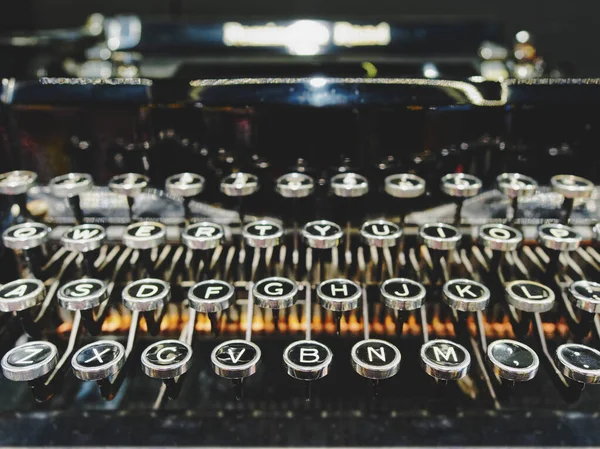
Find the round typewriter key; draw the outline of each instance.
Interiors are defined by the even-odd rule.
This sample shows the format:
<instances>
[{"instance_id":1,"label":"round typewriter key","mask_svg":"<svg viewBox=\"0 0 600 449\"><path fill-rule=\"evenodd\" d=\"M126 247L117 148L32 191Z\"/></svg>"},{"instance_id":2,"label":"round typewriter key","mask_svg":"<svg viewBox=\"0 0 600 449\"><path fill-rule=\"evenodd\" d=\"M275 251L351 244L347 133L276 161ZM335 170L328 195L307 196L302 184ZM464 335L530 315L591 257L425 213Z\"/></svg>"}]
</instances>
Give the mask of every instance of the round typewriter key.
<instances>
[{"instance_id":1,"label":"round typewriter key","mask_svg":"<svg viewBox=\"0 0 600 449\"><path fill-rule=\"evenodd\" d=\"M296 282L280 277L270 277L258 281L253 287L253 295L260 308L281 309L291 307L296 301L296 297L298 290Z\"/></svg>"},{"instance_id":2,"label":"round typewriter key","mask_svg":"<svg viewBox=\"0 0 600 449\"><path fill-rule=\"evenodd\" d=\"M595 187L593 182L581 177L572 175L561 174L552 177L550 181L553 190L568 199L583 198L590 198Z\"/></svg>"},{"instance_id":3,"label":"round typewriter key","mask_svg":"<svg viewBox=\"0 0 600 449\"><path fill-rule=\"evenodd\" d=\"M291 344L284 350L283 359L288 375L296 379L306 381L312 381L320 379L327 375L333 358L332 352L328 347L321 343L311 340L300 340Z\"/></svg>"},{"instance_id":4,"label":"round typewriter key","mask_svg":"<svg viewBox=\"0 0 600 449\"><path fill-rule=\"evenodd\" d=\"M320 283L317 288L317 294L321 304L325 309L340 312L357 309L362 292L360 285L354 282L346 279L332 279Z\"/></svg>"},{"instance_id":5,"label":"round typewriter key","mask_svg":"<svg viewBox=\"0 0 600 449\"><path fill-rule=\"evenodd\" d=\"M363 239L369 246L382 247L390 247L396 245L402 234L402 229L397 225L391 222L384 220L367 221L361 226L360 233Z\"/></svg>"},{"instance_id":6,"label":"round typewriter key","mask_svg":"<svg viewBox=\"0 0 600 449\"><path fill-rule=\"evenodd\" d=\"M385 192L390 195L397 198L415 198L425 194L426 184L425 180L418 176L406 173L396 174L385 177Z\"/></svg>"},{"instance_id":7,"label":"round typewriter key","mask_svg":"<svg viewBox=\"0 0 600 449\"><path fill-rule=\"evenodd\" d=\"M144 221L131 224L127 227L123 236L123 242L127 247L135 249L150 249L155 248L166 241L166 230L164 225L157 222Z\"/></svg>"},{"instance_id":8,"label":"round typewriter key","mask_svg":"<svg viewBox=\"0 0 600 449\"><path fill-rule=\"evenodd\" d=\"M55 345L46 341L32 341L16 347L7 352L1 360L1 364L3 373L6 378L13 381L31 381L44 376L51 372L56 367L58 360L58 351Z\"/></svg>"},{"instance_id":9,"label":"round typewriter key","mask_svg":"<svg viewBox=\"0 0 600 449\"><path fill-rule=\"evenodd\" d=\"M277 223L269 220L258 220L260 221L255 221L248 224L243 228L243 236L249 246L257 248L264 248L276 246L278 245L283 234L283 227Z\"/></svg>"},{"instance_id":10,"label":"round typewriter key","mask_svg":"<svg viewBox=\"0 0 600 449\"><path fill-rule=\"evenodd\" d=\"M45 299L46 290L43 282L37 279L19 279L0 286L0 312L12 312L21 311L40 304Z\"/></svg>"},{"instance_id":11,"label":"round typewriter key","mask_svg":"<svg viewBox=\"0 0 600 449\"><path fill-rule=\"evenodd\" d=\"M538 239L545 248L558 251L573 251L577 249L581 243L582 237L579 233L572 228L561 224L544 224L538 227Z\"/></svg>"},{"instance_id":12,"label":"round typewriter key","mask_svg":"<svg viewBox=\"0 0 600 449\"><path fill-rule=\"evenodd\" d=\"M421 283L405 278L395 278L384 281L380 288L381 297L386 307L396 310L412 310L419 309L423 304L426 294L426 289Z\"/></svg>"},{"instance_id":13,"label":"round typewriter key","mask_svg":"<svg viewBox=\"0 0 600 449\"><path fill-rule=\"evenodd\" d=\"M72 251L85 252L96 250L101 247L106 237L106 232L102 226L94 224L86 224L82 225L78 225L70 228L61 236L61 242L65 248Z\"/></svg>"},{"instance_id":14,"label":"round typewriter key","mask_svg":"<svg viewBox=\"0 0 600 449\"><path fill-rule=\"evenodd\" d=\"M315 184L312 177L303 173L288 173L278 178L276 182L276 190L278 194L285 198L303 198L309 196L314 190Z\"/></svg>"},{"instance_id":15,"label":"round typewriter key","mask_svg":"<svg viewBox=\"0 0 600 449\"><path fill-rule=\"evenodd\" d=\"M302 230L302 237L309 247L319 249L330 249L338 246L344 234L342 228L335 223L325 220L320 220L306 223Z\"/></svg>"},{"instance_id":16,"label":"round typewriter key","mask_svg":"<svg viewBox=\"0 0 600 449\"><path fill-rule=\"evenodd\" d=\"M452 197L463 198L473 197L479 193L482 187L482 181L478 178L469 174L459 173L451 173L441 177L441 188L443 192Z\"/></svg>"},{"instance_id":17,"label":"round typewriter key","mask_svg":"<svg viewBox=\"0 0 600 449\"><path fill-rule=\"evenodd\" d=\"M18 170L0 174L0 194L7 195L21 195L26 194L31 187L37 182L37 175L35 172L22 170Z\"/></svg>"},{"instance_id":18,"label":"round typewriter key","mask_svg":"<svg viewBox=\"0 0 600 449\"><path fill-rule=\"evenodd\" d=\"M456 248L462 237L461 232L454 226L444 223L424 224L419 230L419 236L421 240L428 248L436 250L452 250Z\"/></svg>"},{"instance_id":19,"label":"round typewriter key","mask_svg":"<svg viewBox=\"0 0 600 449\"><path fill-rule=\"evenodd\" d=\"M471 361L470 353L461 345L448 340L440 339L436 339L423 344L420 351L421 365L427 374L437 379L444 380L457 380L467 375Z\"/></svg>"},{"instance_id":20,"label":"round typewriter key","mask_svg":"<svg viewBox=\"0 0 600 449\"><path fill-rule=\"evenodd\" d=\"M536 353L529 346L514 340L504 339L494 341L488 346L487 357L492 366L494 373L503 379L510 381L527 381L533 379L537 373L539 366L539 359Z\"/></svg>"},{"instance_id":21,"label":"round typewriter key","mask_svg":"<svg viewBox=\"0 0 600 449\"><path fill-rule=\"evenodd\" d=\"M51 190L54 195L60 197L64 197L66 198L78 195L89 190L93 187L93 180L91 175L82 173L68 173L68 174L56 177L51 180L49 184Z\"/></svg>"},{"instance_id":22,"label":"round typewriter key","mask_svg":"<svg viewBox=\"0 0 600 449\"><path fill-rule=\"evenodd\" d=\"M162 340L149 345L143 352L141 356L142 369L147 376L159 379L173 379L187 372L191 365L193 352L191 347L187 344L178 340Z\"/></svg>"},{"instance_id":23,"label":"round typewriter key","mask_svg":"<svg viewBox=\"0 0 600 449\"><path fill-rule=\"evenodd\" d=\"M159 279L146 278L127 284L122 293L123 304L129 309L133 311L152 311L158 309L170 300L171 295L169 283Z\"/></svg>"},{"instance_id":24,"label":"round typewriter key","mask_svg":"<svg viewBox=\"0 0 600 449\"><path fill-rule=\"evenodd\" d=\"M107 284L103 281L91 278L85 278L76 280L70 282L61 287L57 294L58 299L60 306L68 310L88 310L97 307L108 298L107 289Z\"/></svg>"},{"instance_id":25,"label":"round typewriter key","mask_svg":"<svg viewBox=\"0 0 600 449\"><path fill-rule=\"evenodd\" d=\"M182 234L182 242L189 248L197 250L206 250L216 248L222 241L224 237L224 231L222 226L211 222L200 222L186 227Z\"/></svg>"},{"instance_id":26,"label":"round typewriter key","mask_svg":"<svg viewBox=\"0 0 600 449\"><path fill-rule=\"evenodd\" d=\"M189 198L200 194L204 190L205 180L203 176L193 173L187 172L173 175L167 178L165 184L166 190L169 194L183 198Z\"/></svg>"},{"instance_id":27,"label":"round typewriter key","mask_svg":"<svg viewBox=\"0 0 600 449\"><path fill-rule=\"evenodd\" d=\"M470 312L480 311L485 309L489 303L491 295L490 290L484 285L478 282L467 279L454 279L447 282L443 285L443 300L451 307L459 311Z\"/></svg>"},{"instance_id":28,"label":"round typewriter key","mask_svg":"<svg viewBox=\"0 0 600 449\"><path fill-rule=\"evenodd\" d=\"M47 225L39 223L29 222L24 223L12 226L5 230L2 236L4 245L8 248L16 250L28 250L42 245L47 240L50 229Z\"/></svg>"},{"instance_id":29,"label":"round typewriter key","mask_svg":"<svg viewBox=\"0 0 600 449\"><path fill-rule=\"evenodd\" d=\"M237 173L233 173L223 178L220 184L220 189L226 196L237 197L247 196L253 194L259 190L259 181L257 176L253 174L239 172Z\"/></svg>"},{"instance_id":30,"label":"round typewriter key","mask_svg":"<svg viewBox=\"0 0 600 449\"><path fill-rule=\"evenodd\" d=\"M397 347L385 341L376 339L369 339L360 341L354 345L351 351L351 362L354 369L361 376L374 380L380 380L389 378L397 374L400 368L401 358L401 354Z\"/></svg>"},{"instance_id":31,"label":"round typewriter key","mask_svg":"<svg viewBox=\"0 0 600 449\"><path fill-rule=\"evenodd\" d=\"M558 368L566 377L580 383L595 384L600 383L600 351L594 348L580 344L567 343L558 347L556 351L555 358Z\"/></svg>"},{"instance_id":32,"label":"round typewriter key","mask_svg":"<svg viewBox=\"0 0 600 449\"><path fill-rule=\"evenodd\" d=\"M523 239L523 234L518 230L509 226L501 224L487 224L479 227L479 239L483 246L495 251L504 251L502 252L517 250Z\"/></svg>"},{"instance_id":33,"label":"round typewriter key","mask_svg":"<svg viewBox=\"0 0 600 449\"><path fill-rule=\"evenodd\" d=\"M113 192L122 194L128 197L134 197L142 193L144 189L148 186L150 179L144 175L136 173L126 173L112 177L109 181L109 187Z\"/></svg>"},{"instance_id":34,"label":"round typewriter key","mask_svg":"<svg viewBox=\"0 0 600 449\"><path fill-rule=\"evenodd\" d=\"M73 371L76 377L86 381L106 379L117 374L121 369L125 362L125 349L121 343L109 340L101 340L89 344L79 349L72 358L71 362Z\"/></svg>"},{"instance_id":35,"label":"round typewriter key","mask_svg":"<svg viewBox=\"0 0 600 449\"><path fill-rule=\"evenodd\" d=\"M572 302L574 302L576 307L586 312L593 313L600 313L600 283L583 280L579 280L571 284L568 289L568 294Z\"/></svg>"},{"instance_id":36,"label":"round typewriter key","mask_svg":"<svg viewBox=\"0 0 600 449\"><path fill-rule=\"evenodd\" d=\"M330 181L331 190L337 197L352 198L361 197L368 193L369 189L369 185L367 180L364 176L354 173L341 173L332 177Z\"/></svg>"},{"instance_id":37,"label":"round typewriter key","mask_svg":"<svg viewBox=\"0 0 600 449\"><path fill-rule=\"evenodd\" d=\"M517 173L503 173L496 178L496 182L500 191L505 195L512 199L522 197L529 197L534 195L537 190L538 184L532 177Z\"/></svg>"},{"instance_id":38,"label":"round typewriter key","mask_svg":"<svg viewBox=\"0 0 600 449\"><path fill-rule=\"evenodd\" d=\"M256 372L261 356L261 349L255 344L245 340L230 340L220 344L211 352L211 360L213 368L216 374L227 379L240 379L251 376Z\"/></svg>"},{"instance_id":39,"label":"round typewriter key","mask_svg":"<svg viewBox=\"0 0 600 449\"><path fill-rule=\"evenodd\" d=\"M526 312L545 312L551 310L554 304L555 298L554 292L548 287L537 282L525 280L519 280L508 283L505 288L505 295L508 303L517 309Z\"/></svg>"},{"instance_id":40,"label":"round typewriter key","mask_svg":"<svg viewBox=\"0 0 600 449\"><path fill-rule=\"evenodd\" d=\"M218 280L208 280L197 283L188 290L188 295L189 305L198 312L211 313L221 312L229 307L235 292L234 286L226 282Z\"/></svg>"}]
</instances>

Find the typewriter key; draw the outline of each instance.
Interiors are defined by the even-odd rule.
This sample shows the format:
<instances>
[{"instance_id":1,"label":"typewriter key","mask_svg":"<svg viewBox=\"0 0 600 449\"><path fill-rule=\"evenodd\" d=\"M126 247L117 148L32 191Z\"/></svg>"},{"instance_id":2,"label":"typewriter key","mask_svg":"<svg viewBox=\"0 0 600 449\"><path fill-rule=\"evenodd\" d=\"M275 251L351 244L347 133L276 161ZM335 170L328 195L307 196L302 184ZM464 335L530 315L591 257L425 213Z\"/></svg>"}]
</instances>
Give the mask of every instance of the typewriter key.
<instances>
[{"instance_id":1,"label":"typewriter key","mask_svg":"<svg viewBox=\"0 0 600 449\"><path fill-rule=\"evenodd\" d=\"M87 310L92 309L98 306L108 298L107 288L107 284L103 281L91 278L84 278L69 282L59 289L57 296L60 306L68 310Z\"/></svg>"},{"instance_id":2,"label":"typewriter key","mask_svg":"<svg viewBox=\"0 0 600 449\"><path fill-rule=\"evenodd\" d=\"M279 245L280 240L283 235L283 227L279 224L273 221L267 220L257 220L259 221L254 221L243 227L243 236L249 246L256 248L262 248L273 247Z\"/></svg>"},{"instance_id":3,"label":"typewriter key","mask_svg":"<svg viewBox=\"0 0 600 449\"><path fill-rule=\"evenodd\" d=\"M443 299L449 306L456 310L464 312L474 312L483 310L488 306L491 295L490 290L484 285L478 282L467 279L454 279L447 282L443 285Z\"/></svg>"},{"instance_id":4,"label":"typewriter key","mask_svg":"<svg viewBox=\"0 0 600 449\"><path fill-rule=\"evenodd\" d=\"M360 233L364 241L370 246L378 247L382 248L395 246L402 235L402 229L397 225L391 222L384 220L367 221L361 226Z\"/></svg>"},{"instance_id":5,"label":"typewriter key","mask_svg":"<svg viewBox=\"0 0 600 449\"><path fill-rule=\"evenodd\" d=\"M1 361L2 370L5 377L10 380L15 381L32 381L42 377L49 373L56 367L58 360L58 351L55 345L46 341L32 341L13 348L5 354Z\"/></svg>"},{"instance_id":6,"label":"typewriter key","mask_svg":"<svg viewBox=\"0 0 600 449\"><path fill-rule=\"evenodd\" d=\"M125 349L121 343L109 340L101 340L89 344L79 349L72 358L71 362L73 371L76 377L85 381L90 381L94 380L99 381L106 379L117 374L125 364Z\"/></svg>"},{"instance_id":7,"label":"typewriter key","mask_svg":"<svg viewBox=\"0 0 600 449\"><path fill-rule=\"evenodd\" d=\"M15 312L22 311L40 304L45 299L46 290L43 282L37 279L20 279L5 284L0 287L0 312Z\"/></svg>"},{"instance_id":8,"label":"typewriter key","mask_svg":"<svg viewBox=\"0 0 600 449\"><path fill-rule=\"evenodd\" d=\"M133 221L133 214L134 198L143 192L149 184L150 180L147 176L136 173L125 173L127 174L116 175L109 180L109 187L111 191L127 196L130 220Z\"/></svg>"},{"instance_id":9,"label":"typewriter key","mask_svg":"<svg viewBox=\"0 0 600 449\"><path fill-rule=\"evenodd\" d=\"M538 227L538 241L547 249L558 251L573 251L577 249L581 243L582 237L579 233L572 228L561 224L544 224Z\"/></svg>"},{"instance_id":10,"label":"typewriter key","mask_svg":"<svg viewBox=\"0 0 600 449\"><path fill-rule=\"evenodd\" d=\"M338 246L343 236L343 231L341 227L335 223L325 220L320 220L306 223L302 230L302 236L307 245L312 248L319 249L330 249Z\"/></svg>"},{"instance_id":11,"label":"typewriter key","mask_svg":"<svg viewBox=\"0 0 600 449\"><path fill-rule=\"evenodd\" d=\"M536 353L528 346L520 342L513 340L504 339L494 341L488 346L487 355L488 359L492 366L494 373L501 378L512 382L519 381L527 381L533 379L537 373L539 366L539 359Z\"/></svg>"},{"instance_id":12,"label":"typewriter key","mask_svg":"<svg viewBox=\"0 0 600 449\"><path fill-rule=\"evenodd\" d=\"M362 294L361 287L355 282L345 279L332 279L320 283L317 288L317 294L321 304L326 309L339 312L352 310L357 308Z\"/></svg>"},{"instance_id":13,"label":"typewriter key","mask_svg":"<svg viewBox=\"0 0 600 449\"><path fill-rule=\"evenodd\" d=\"M296 301L296 297L298 290L296 282L280 277L270 277L258 281L253 287L253 296L260 308L281 309L291 307Z\"/></svg>"},{"instance_id":14,"label":"typewriter key","mask_svg":"<svg viewBox=\"0 0 600 449\"><path fill-rule=\"evenodd\" d=\"M315 185L313 178L307 174L301 173L287 173L276 180L276 190L278 194L285 198L304 198L310 195L314 191Z\"/></svg>"},{"instance_id":15,"label":"typewriter key","mask_svg":"<svg viewBox=\"0 0 600 449\"><path fill-rule=\"evenodd\" d=\"M559 346L556 351L555 358L558 367L562 374L574 381L586 384L595 384L600 383L600 351L594 348L580 344L569 343Z\"/></svg>"},{"instance_id":16,"label":"typewriter key","mask_svg":"<svg viewBox=\"0 0 600 449\"><path fill-rule=\"evenodd\" d=\"M30 216L26 207L27 201L26 195L29 190L37 182L37 174L31 171L18 170L0 174L0 194L14 197L14 204L19 205L19 213L23 216Z\"/></svg>"},{"instance_id":17,"label":"typewriter key","mask_svg":"<svg viewBox=\"0 0 600 449\"><path fill-rule=\"evenodd\" d=\"M440 185L442 191L446 194L456 199L456 203L455 224L460 226L463 203L465 198L469 198L478 195L482 187L482 181L478 178L469 174L459 173L451 173L442 177Z\"/></svg>"},{"instance_id":18,"label":"typewriter key","mask_svg":"<svg viewBox=\"0 0 600 449\"><path fill-rule=\"evenodd\" d=\"M141 249L143 250L155 248L166 241L166 232L165 227L162 223L147 221L143 221L132 224L127 227L123 237L123 241L126 246L133 249Z\"/></svg>"},{"instance_id":19,"label":"typewriter key","mask_svg":"<svg viewBox=\"0 0 600 449\"><path fill-rule=\"evenodd\" d=\"M199 195L204 190L205 180L203 176L193 173L186 172L170 176L166 179L165 186L167 192L172 195L183 198L185 220L189 220L191 214L189 208L189 203L192 197Z\"/></svg>"},{"instance_id":20,"label":"typewriter key","mask_svg":"<svg viewBox=\"0 0 600 449\"><path fill-rule=\"evenodd\" d=\"M517 250L523 239L523 234L518 230L509 226L501 224L488 224L480 226L479 230L479 240L483 245L485 247L495 251L499 251L503 252Z\"/></svg>"},{"instance_id":21,"label":"typewriter key","mask_svg":"<svg viewBox=\"0 0 600 449\"><path fill-rule=\"evenodd\" d=\"M423 305L426 294L426 289L421 283L405 278L395 278L384 281L380 287L380 291L382 300L387 307L395 310L406 311L418 309Z\"/></svg>"},{"instance_id":22,"label":"typewriter key","mask_svg":"<svg viewBox=\"0 0 600 449\"><path fill-rule=\"evenodd\" d=\"M12 226L5 230L2 235L4 245L8 248L15 250L27 250L35 248L45 243L50 232L50 228L44 224L32 222L28 222Z\"/></svg>"},{"instance_id":23,"label":"typewriter key","mask_svg":"<svg viewBox=\"0 0 600 449\"><path fill-rule=\"evenodd\" d=\"M419 236L423 244L425 244L428 248L436 250L451 250L456 249L462 237L461 232L454 226L444 223L424 224L419 230Z\"/></svg>"},{"instance_id":24,"label":"typewriter key","mask_svg":"<svg viewBox=\"0 0 600 449\"><path fill-rule=\"evenodd\" d=\"M68 173L68 174L56 177L51 180L49 185L53 195L63 198L67 198L71 209L74 215L76 223L79 224L83 223L83 213L81 209L79 195L89 190L93 187L93 180L91 175L83 173Z\"/></svg>"},{"instance_id":25,"label":"typewriter key","mask_svg":"<svg viewBox=\"0 0 600 449\"><path fill-rule=\"evenodd\" d=\"M392 377L400 370L401 354L397 347L385 341L376 339L369 339L360 341L354 345L351 351L351 361L353 369L360 375L366 378L378 381Z\"/></svg>"},{"instance_id":26,"label":"typewriter key","mask_svg":"<svg viewBox=\"0 0 600 449\"><path fill-rule=\"evenodd\" d=\"M189 306L196 311L203 313L207 313L210 321L213 333L217 334L219 330L218 325L218 319L217 314L221 312L229 307L234 297L235 291L234 287L230 284L226 282L218 280L207 280L194 284L188 291L188 296Z\"/></svg>"},{"instance_id":27,"label":"typewriter key","mask_svg":"<svg viewBox=\"0 0 600 449\"><path fill-rule=\"evenodd\" d=\"M224 177L220 184L220 190L226 195L232 197L241 197L251 195L255 193L259 190L259 182L256 175L248 173L237 172Z\"/></svg>"},{"instance_id":28,"label":"typewriter key","mask_svg":"<svg viewBox=\"0 0 600 449\"><path fill-rule=\"evenodd\" d=\"M241 379L251 376L256 372L261 356L261 350L257 345L249 341L243 340L229 340L218 345L211 353L211 360L214 372L221 377L229 379Z\"/></svg>"},{"instance_id":29,"label":"typewriter key","mask_svg":"<svg viewBox=\"0 0 600 449\"><path fill-rule=\"evenodd\" d=\"M505 291L505 296L508 303L517 309L526 312L545 312L551 310L554 304L555 298L554 292L548 287L537 282L525 280L518 280L506 284Z\"/></svg>"},{"instance_id":30,"label":"typewriter key","mask_svg":"<svg viewBox=\"0 0 600 449\"><path fill-rule=\"evenodd\" d=\"M427 374L439 380L457 380L467 375L471 361L470 353L461 345L451 341L442 339L436 339L423 344L420 351L421 365Z\"/></svg>"},{"instance_id":31,"label":"typewriter key","mask_svg":"<svg viewBox=\"0 0 600 449\"><path fill-rule=\"evenodd\" d=\"M368 180L364 176L354 173L340 173L332 177L330 181L331 190L336 196L344 198L355 198L363 196L367 194L369 190Z\"/></svg>"},{"instance_id":32,"label":"typewriter key","mask_svg":"<svg viewBox=\"0 0 600 449\"><path fill-rule=\"evenodd\" d=\"M123 304L130 310L134 311L147 312L160 309L171 299L171 292L169 283L159 279L146 278L129 283L123 290L122 294Z\"/></svg>"},{"instance_id":33,"label":"typewriter key","mask_svg":"<svg viewBox=\"0 0 600 449\"><path fill-rule=\"evenodd\" d=\"M415 198L424 194L426 189L426 183L424 179L413 174L404 173L400 174L394 174L386 177L384 182L385 184L384 189L387 194L396 198Z\"/></svg>"},{"instance_id":34,"label":"typewriter key","mask_svg":"<svg viewBox=\"0 0 600 449\"><path fill-rule=\"evenodd\" d=\"M578 309L595 314L600 312L600 283L584 280L579 280L571 284L568 289L568 296Z\"/></svg>"},{"instance_id":35,"label":"typewriter key","mask_svg":"<svg viewBox=\"0 0 600 449\"><path fill-rule=\"evenodd\" d=\"M574 203L574 199L591 197L595 187L592 182L582 177L572 175L560 174L552 177L550 181L553 190L564 197L563 206L563 216L561 222L565 224L569 223L573 208Z\"/></svg>"},{"instance_id":36,"label":"typewriter key","mask_svg":"<svg viewBox=\"0 0 600 449\"><path fill-rule=\"evenodd\" d=\"M181 236L184 244L189 248L196 250L207 250L216 248L222 241L224 237L224 231L222 226L214 223L204 221L186 227Z\"/></svg>"},{"instance_id":37,"label":"typewriter key","mask_svg":"<svg viewBox=\"0 0 600 449\"><path fill-rule=\"evenodd\" d=\"M509 222L513 221L517 218L518 212L518 204L519 198L534 196L539 185L532 177L517 173L503 173L496 178L496 182L499 189L502 193L510 198L512 202L511 206L512 210L511 216L507 211L507 217Z\"/></svg>"},{"instance_id":38,"label":"typewriter key","mask_svg":"<svg viewBox=\"0 0 600 449\"><path fill-rule=\"evenodd\" d=\"M328 347L323 344L313 340L300 340L289 345L284 351L283 357L288 375L296 379L306 381L312 381L320 379L327 376L333 357L332 351Z\"/></svg>"},{"instance_id":39,"label":"typewriter key","mask_svg":"<svg viewBox=\"0 0 600 449\"><path fill-rule=\"evenodd\" d=\"M68 230L62 235L61 240L64 248L71 251L77 251L83 253L87 269L87 274L91 276L95 274L94 260L97 256L97 251L103 244L106 237L106 233L103 227L95 224L76 225Z\"/></svg>"},{"instance_id":40,"label":"typewriter key","mask_svg":"<svg viewBox=\"0 0 600 449\"><path fill-rule=\"evenodd\" d=\"M178 340L162 340L149 345L143 352L141 356L142 369L147 376L158 379L172 379L186 373L189 369L191 365L193 352L191 347L187 344Z\"/></svg>"}]
</instances>

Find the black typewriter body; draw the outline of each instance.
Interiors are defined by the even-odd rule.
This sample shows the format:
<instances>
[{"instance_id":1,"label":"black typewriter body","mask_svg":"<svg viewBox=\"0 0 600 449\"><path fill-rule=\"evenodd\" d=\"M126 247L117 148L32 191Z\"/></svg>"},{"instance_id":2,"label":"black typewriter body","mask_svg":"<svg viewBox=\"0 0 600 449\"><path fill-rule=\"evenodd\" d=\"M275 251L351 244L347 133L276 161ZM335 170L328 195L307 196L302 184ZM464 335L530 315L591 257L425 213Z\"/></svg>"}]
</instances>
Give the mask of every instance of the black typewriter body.
<instances>
[{"instance_id":1,"label":"black typewriter body","mask_svg":"<svg viewBox=\"0 0 600 449\"><path fill-rule=\"evenodd\" d=\"M599 193L600 79L572 77L538 58L528 36L518 34L512 56L495 56L499 47L510 47L496 23L485 21L440 22L344 21L336 38L334 21L233 22L213 24L142 20L142 37L131 45L137 22L122 16L95 33L92 18L81 34L42 34L28 47L32 63L2 79L0 95L0 171L1 175L0 320L0 443L4 446L525 446L596 446L600 373L600 299ZM301 31L297 49L280 35L295 26ZM7 55L28 39L0 40ZM109 40L119 22L122 49ZM289 346L301 341L308 346L293 353ZM99 293L93 298L90 279L97 280Z\"/></svg>"}]
</instances>

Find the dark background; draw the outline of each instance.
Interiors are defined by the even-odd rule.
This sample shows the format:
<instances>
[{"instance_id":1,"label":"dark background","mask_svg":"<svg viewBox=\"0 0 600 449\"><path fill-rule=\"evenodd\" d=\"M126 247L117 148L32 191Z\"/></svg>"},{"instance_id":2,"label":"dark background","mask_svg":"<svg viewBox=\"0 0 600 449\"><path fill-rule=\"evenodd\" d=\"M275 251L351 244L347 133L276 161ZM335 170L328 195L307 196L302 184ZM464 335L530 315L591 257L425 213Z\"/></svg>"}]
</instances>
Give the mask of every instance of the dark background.
<instances>
[{"instance_id":1,"label":"dark background","mask_svg":"<svg viewBox=\"0 0 600 449\"><path fill-rule=\"evenodd\" d=\"M108 15L123 13L136 13L142 15L163 15L180 16L189 20L199 19L206 20L256 17L275 18L343 18L370 17L387 20L417 15L431 16L491 16L506 25L507 37L522 29L526 29L533 34L539 53L552 62L558 63L573 62L577 76L600 76L598 52L599 7L597 0L549 1L532 1L512 0L496 1L474 0L221 0L217 1L175 0L17 0L5 5L0 16L0 31L80 26L91 12L99 12Z\"/></svg>"}]
</instances>

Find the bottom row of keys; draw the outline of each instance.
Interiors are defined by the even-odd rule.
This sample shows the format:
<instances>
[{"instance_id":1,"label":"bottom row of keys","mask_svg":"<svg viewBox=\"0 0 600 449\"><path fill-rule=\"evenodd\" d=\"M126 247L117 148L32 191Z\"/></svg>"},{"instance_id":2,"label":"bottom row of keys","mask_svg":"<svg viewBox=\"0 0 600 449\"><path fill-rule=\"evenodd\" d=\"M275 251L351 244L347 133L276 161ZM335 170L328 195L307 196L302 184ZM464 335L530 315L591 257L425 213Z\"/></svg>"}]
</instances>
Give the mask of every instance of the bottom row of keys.
<instances>
[{"instance_id":1,"label":"bottom row of keys","mask_svg":"<svg viewBox=\"0 0 600 449\"><path fill-rule=\"evenodd\" d=\"M14 381L32 381L48 375L58 364L58 350L54 344L44 341L34 341L15 347L2 358L1 365L5 377ZM116 375L124 367L127 352L121 343L110 340L100 340L87 345L77 351L71 361L73 372L78 379L102 381ZM487 357L495 374L500 378L510 381L527 381L535 377L539 367L539 359L536 353L525 344L512 340L496 340L488 346ZM471 362L471 356L465 347L450 340L437 339L425 343L420 350L421 365L427 374L439 380L457 380L467 375ZM398 348L387 341L376 339L367 339L356 343L351 350L351 363L357 373L365 378L380 380L394 376L400 370L401 354ZM163 380L176 378L188 372L192 362L192 348L186 343L179 340L163 340L152 344L144 350L141 357L142 369L148 376ZM291 344L285 349L283 357L287 372L291 377L306 381L316 380L326 376L333 359L333 353L326 345L313 340L301 340ZM231 340L220 344L211 353L211 363L216 374L227 379L242 379L255 374L261 359L261 350L256 344L245 340ZM600 383L600 351L582 344L563 344L556 350L555 359L558 367L565 376L575 381L585 383Z\"/></svg>"}]
</instances>

